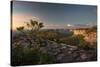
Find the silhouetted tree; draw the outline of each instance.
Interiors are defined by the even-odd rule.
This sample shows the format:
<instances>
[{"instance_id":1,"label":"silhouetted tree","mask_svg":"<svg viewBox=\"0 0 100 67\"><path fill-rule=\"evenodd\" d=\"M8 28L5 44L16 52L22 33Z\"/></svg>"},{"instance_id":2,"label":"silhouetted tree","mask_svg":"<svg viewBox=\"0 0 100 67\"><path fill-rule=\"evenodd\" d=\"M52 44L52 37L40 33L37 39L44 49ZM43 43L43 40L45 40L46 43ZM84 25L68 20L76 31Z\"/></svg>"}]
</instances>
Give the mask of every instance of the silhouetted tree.
<instances>
[{"instance_id":1,"label":"silhouetted tree","mask_svg":"<svg viewBox=\"0 0 100 67\"><path fill-rule=\"evenodd\" d=\"M40 29L40 28L44 27L43 23L41 21L40 23L37 21L29 20L31 21L26 23L28 28L30 28L30 30L35 31L39 31Z\"/></svg>"},{"instance_id":2,"label":"silhouetted tree","mask_svg":"<svg viewBox=\"0 0 100 67\"><path fill-rule=\"evenodd\" d=\"M28 29L25 33L24 28L24 26L23 26L16 28L17 30L21 32L25 35L26 35L26 38L30 43L29 47L32 47L33 42L32 39L35 38L36 39L37 34L39 30L43 27L44 27L43 23L42 22L34 21L31 19L30 22L25 22ZM38 37L37 39L39 40Z\"/></svg>"},{"instance_id":3,"label":"silhouetted tree","mask_svg":"<svg viewBox=\"0 0 100 67\"><path fill-rule=\"evenodd\" d=\"M24 27L22 26L20 27L18 27L17 30L20 31L24 30Z\"/></svg>"}]
</instances>

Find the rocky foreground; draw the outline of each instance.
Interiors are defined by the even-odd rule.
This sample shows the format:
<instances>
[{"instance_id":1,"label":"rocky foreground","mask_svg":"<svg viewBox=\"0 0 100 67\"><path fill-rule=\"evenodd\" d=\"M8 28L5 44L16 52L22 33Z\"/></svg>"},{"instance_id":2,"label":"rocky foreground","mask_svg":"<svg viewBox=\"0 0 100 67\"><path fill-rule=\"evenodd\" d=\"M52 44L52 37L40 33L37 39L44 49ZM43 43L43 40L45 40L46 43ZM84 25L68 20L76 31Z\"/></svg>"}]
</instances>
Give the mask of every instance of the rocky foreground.
<instances>
[{"instance_id":1,"label":"rocky foreground","mask_svg":"<svg viewBox=\"0 0 100 67\"><path fill-rule=\"evenodd\" d=\"M86 50L78 47L79 46L74 46L62 43L58 43L54 41L46 40L42 41L42 42L40 46L40 51L43 53L47 53L55 57L56 61L56 63L64 63L73 62L77 62L92 61L96 61L97 59L97 50L95 49L90 49ZM19 42L22 46L23 44L26 49L28 45L27 46L28 42L26 41L24 40L26 39L22 40ZM35 47L37 46L33 44L37 44L34 40L33 43L32 47L36 46Z\"/></svg>"},{"instance_id":2,"label":"rocky foreground","mask_svg":"<svg viewBox=\"0 0 100 67\"><path fill-rule=\"evenodd\" d=\"M63 63L70 62L74 62L87 61L96 61L97 60L97 56L96 51L95 49L86 50L78 48L77 46L73 46L61 43L59 44L53 41L48 41L48 43L45 47L41 47L40 50L41 51L45 53L48 53L55 56L56 58L56 60L59 64L60 62Z\"/></svg>"}]
</instances>

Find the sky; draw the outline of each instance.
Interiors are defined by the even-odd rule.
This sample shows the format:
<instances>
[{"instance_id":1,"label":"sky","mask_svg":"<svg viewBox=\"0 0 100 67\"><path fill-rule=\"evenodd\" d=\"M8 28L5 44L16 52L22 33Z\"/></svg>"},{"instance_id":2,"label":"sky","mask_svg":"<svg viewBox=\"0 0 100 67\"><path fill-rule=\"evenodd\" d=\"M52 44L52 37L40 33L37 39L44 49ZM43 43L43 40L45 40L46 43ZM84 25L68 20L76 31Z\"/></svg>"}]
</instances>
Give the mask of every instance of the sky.
<instances>
[{"instance_id":1,"label":"sky","mask_svg":"<svg viewBox=\"0 0 100 67\"><path fill-rule=\"evenodd\" d=\"M76 25L74 24L83 25L92 25L97 24L97 7L92 5L93 6L89 5L81 5L67 4L47 3L31 2L19 1L15 1L13 2L12 11L12 18L13 22L12 20L13 24L12 22L13 25L13 29L17 29L15 28L21 26L25 25L25 22L29 22L30 19L37 20L44 23L44 28L63 28L67 26Z\"/></svg>"}]
</instances>

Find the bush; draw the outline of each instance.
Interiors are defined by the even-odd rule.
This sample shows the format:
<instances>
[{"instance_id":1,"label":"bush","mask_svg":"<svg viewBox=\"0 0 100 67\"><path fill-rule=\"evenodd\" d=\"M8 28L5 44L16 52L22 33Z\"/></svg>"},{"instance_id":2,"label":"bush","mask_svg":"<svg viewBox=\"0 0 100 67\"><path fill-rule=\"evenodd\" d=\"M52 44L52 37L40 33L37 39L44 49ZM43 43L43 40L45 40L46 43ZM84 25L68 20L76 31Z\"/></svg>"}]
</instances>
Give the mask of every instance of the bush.
<instances>
[{"instance_id":1,"label":"bush","mask_svg":"<svg viewBox=\"0 0 100 67\"><path fill-rule=\"evenodd\" d=\"M47 53L40 53L40 64L50 64L55 63L55 57Z\"/></svg>"},{"instance_id":2,"label":"bush","mask_svg":"<svg viewBox=\"0 0 100 67\"><path fill-rule=\"evenodd\" d=\"M95 49L95 47L89 43L87 42L81 42L78 47L86 50L93 49Z\"/></svg>"},{"instance_id":3,"label":"bush","mask_svg":"<svg viewBox=\"0 0 100 67\"><path fill-rule=\"evenodd\" d=\"M19 65L32 65L41 64L45 64L54 63L55 62L54 57L55 56L50 55L47 53L43 53L38 50L40 49L30 48L24 48L20 45L16 46L16 47L12 49L12 60L11 64L14 66Z\"/></svg>"},{"instance_id":4,"label":"bush","mask_svg":"<svg viewBox=\"0 0 100 67\"><path fill-rule=\"evenodd\" d=\"M69 45L77 45L77 47L79 43L84 40L83 37L83 36L78 35L76 36L64 37L60 39L59 38L59 42L68 44Z\"/></svg>"},{"instance_id":5,"label":"bush","mask_svg":"<svg viewBox=\"0 0 100 67\"><path fill-rule=\"evenodd\" d=\"M12 49L12 53L11 57L12 55L11 59L11 61L12 59L11 64L16 66L17 65L21 65L22 61L23 53L23 47L19 44L17 44L13 46Z\"/></svg>"},{"instance_id":6,"label":"bush","mask_svg":"<svg viewBox=\"0 0 100 67\"><path fill-rule=\"evenodd\" d=\"M50 31L46 31L44 32L40 32L37 34L38 38L40 38L52 40L57 39L58 34L56 32Z\"/></svg>"}]
</instances>

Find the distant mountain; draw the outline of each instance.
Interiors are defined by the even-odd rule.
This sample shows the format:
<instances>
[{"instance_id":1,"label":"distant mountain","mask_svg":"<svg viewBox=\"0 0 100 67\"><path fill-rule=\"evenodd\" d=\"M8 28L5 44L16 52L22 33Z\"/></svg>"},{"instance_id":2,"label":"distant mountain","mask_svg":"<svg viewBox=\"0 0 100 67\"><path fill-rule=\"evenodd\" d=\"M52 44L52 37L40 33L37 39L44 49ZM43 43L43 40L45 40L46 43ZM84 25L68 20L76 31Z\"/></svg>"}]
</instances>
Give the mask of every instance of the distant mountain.
<instances>
[{"instance_id":1,"label":"distant mountain","mask_svg":"<svg viewBox=\"0 0 100 67\"><path fill-rule=\"evenodd\" d=\"M92 27L90 25L82 24L74 24L74 27L79 28L87 28Z\"/></svg>"},{"instance_id":2,"label":"distant mountain","mask_svg":"<svg viewBox=\"0 0 100 67\"><path fill-rule=\"evenodd\" d=\"M80 28L89 28L93 26L94 25L82 24L73 24L75 25L71 25L67 27L67 29L71 29Z\"/></svg>"}]
</instances>

